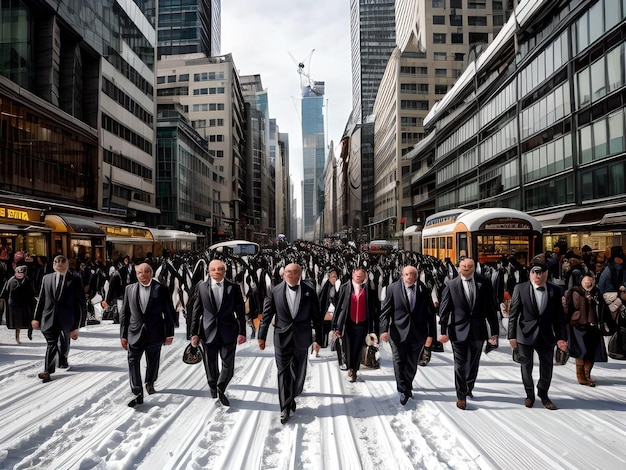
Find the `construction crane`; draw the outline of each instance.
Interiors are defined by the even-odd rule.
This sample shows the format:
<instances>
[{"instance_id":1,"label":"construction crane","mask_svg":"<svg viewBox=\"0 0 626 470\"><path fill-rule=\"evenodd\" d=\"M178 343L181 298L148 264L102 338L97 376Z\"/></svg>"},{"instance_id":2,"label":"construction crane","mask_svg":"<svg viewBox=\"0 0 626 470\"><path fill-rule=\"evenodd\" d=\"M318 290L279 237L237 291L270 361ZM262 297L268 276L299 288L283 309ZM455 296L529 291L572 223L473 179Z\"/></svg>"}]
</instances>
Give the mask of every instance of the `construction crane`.
<instances>
[{"instance_id":1,"label":"construction crane","mask_svg":"<svg viewBox=\"0 0 626 470\"><path fill-rule=\"evenodd\" d=\"M317 86L317 82L311 78L310 73L310 64L312 56L316 49L312 49L310 53L304 60L300 61L296 60L294 56L288 51L291 58L298 67L297 71L300 77L300 82L301 88L302 90L306 84L312 92L318 95L323 95L323 90L321 93Z\"/></svg>"}]
</instances>

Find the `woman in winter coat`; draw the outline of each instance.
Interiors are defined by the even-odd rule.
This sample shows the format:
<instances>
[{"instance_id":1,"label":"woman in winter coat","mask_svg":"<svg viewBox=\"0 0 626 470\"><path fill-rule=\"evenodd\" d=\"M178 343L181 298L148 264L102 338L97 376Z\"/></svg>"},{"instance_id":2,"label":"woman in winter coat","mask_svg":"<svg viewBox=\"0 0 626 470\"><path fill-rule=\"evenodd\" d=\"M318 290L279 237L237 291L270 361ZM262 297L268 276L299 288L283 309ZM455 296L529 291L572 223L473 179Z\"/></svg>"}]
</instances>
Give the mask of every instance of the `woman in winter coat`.
<instances>
[{"instance_id":1,"label":"woman in winter coat","mask_svg":"<svg viewBox=\"0 0 626 470\"><path fill-rule=\"evenodd\" d=\"M595 284L595 277L591 274L586 274L581 281L580 286L574 286L565 295L567 306L569 341L570 356L576 358L576 376L579 384L593 387L597 384L590 374L595 362L607 362L607 353L598 323L598 300L599 292Z\"/></svg>"},{"instance_id":2,"label":"woman in winter coat","mask_svg":"<svg viewBox=\"0 0 626 470\"><path fill-rule=\"evenodd\" d=\"M28 338L32 340L32 329L31 322L33 318L34 308L36 303L35 300L36 293L33 284L30 279L26 276L27 266L22 265L16 267L14 276L8 279L0 295L0 297L4 299L7 313L7 325L8 329L15 329L15 334L16 342L20 345L20 329L24 328L28 329Z\"/></svg>"}]
</instances>

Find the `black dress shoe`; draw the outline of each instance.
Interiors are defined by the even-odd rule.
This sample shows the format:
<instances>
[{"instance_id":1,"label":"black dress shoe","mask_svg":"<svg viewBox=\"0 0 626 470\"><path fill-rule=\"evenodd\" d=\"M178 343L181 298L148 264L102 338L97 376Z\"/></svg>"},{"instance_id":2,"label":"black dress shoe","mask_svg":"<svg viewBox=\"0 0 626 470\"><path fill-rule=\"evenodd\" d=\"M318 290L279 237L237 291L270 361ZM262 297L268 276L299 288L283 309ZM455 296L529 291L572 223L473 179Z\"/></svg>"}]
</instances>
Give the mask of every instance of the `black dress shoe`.
<instances>
[{"instance_id":1,"label":"black dress shoe","mask_svg":"<svg viewBox=\"0 0 626 470\"><path fill-rule=\"evenodd\" d=\"M145 386L146 392L150 395L151 395L157 392L156 391L152 383L146 383Z\"/></svg>"},{"instance_id":2,"label":"black dress shoe","mask_svg":"<svg viewBox=\"0 0 626 470\"><path fill-rule=\"evenodd\" d=\"M291 405L291 412L295 412L296 410L296 404L295 400L292 400Z\"/></svg>"},{"instance_id":3,"label":"black dress shoe","mask_svg":"<svg viewBox=\"0 0 626 470\"><path fill-rule=\"evenodd\" d=\"M472 392L470 391L468 391L466 396L473 399L474 397Z\"/></svg>"},{"instance_id":4,"label":"black dress shoe","mask_svg":"<svg viewBox=\"0 0 626 470\"><path fill-rule=\"evenodd\" d=\"M128 406L133 408L139 405L143 404L143 395L139 394L140 395L136 395L134 399L131 400L128 404Z\"/></svg>"},{"instance_id":5,"label":"black dress shoe","mask_svg":"<svg viewBox=\"0 0 626 470\"><path fill-rule=\"evenodd\" d=\"M59 363L58 367L61 369L68 369L69 365L67 362L61 362L63 363Z\"/></svg>"},{"instance_id":6,"label":"black dress shoe","mask_svg":"<svg viewBox=\"0 0 626 470\"><path fill-rule=\"evenodd\" d=\"M400 402L404 407L408 401L410 397L410 395L406 393L400 393Z\"/></svg>"},{"instance_id":7,"label":"black dress shoe","mask_svg":"<svg viewBox=\"0 0 626 470\"><path fill-rule=\"evenodd\" d=\"M457 409L458 408L462 410L465 410L466 408L466 400L464 399L458 399L456 402Z\"/></svg>"},{"instance_id":8,"label":"black dress shoe","mask_svg":"<svg viewBox=\"0 0 626 470\"><path fill-rule=\"evenodd\" d=\"M527 397L524 403L525 407L530 408L532 408L534 404L535 400L535 398L533 397Z\"/></svg>"},{"instance_id":9,"label":"black dress shoe","mask_svg":"<svg viewBox=\"0 0 626 470\"><path fill-rule=\"evenodd\" d=\"M217 391L218 395L218 398L221 404L225 406L230 406L230 404L229 400L226 396L224 392L220 390Z\"/></svg>"},{"instance_id":10,"label":"black dress shoe","mask_svg":"<svg viewBox=\"0 0 626 470\"><path fill-rule=\"evenodd\" d=\"M38 378L42 380L43 383L46 383L51 381L51 378L50 373L46 372L43 372L38 374Z\"/></svg>"},{"instance_id":11,"label":"black dress shoe","mask_svg":"<svg viewBox=\"0 0 626 470\"><path fill-rule=\"evenodd\" d=\"M29 329L27 335L28 339L31 340L32 340L32 334L33 330L31 329Z\"/></svg>"},{"instance_id":12,"label":"black dress shoe","mask_svg":"<svg viewBox=\"0 0 626 470\"><path fill-rule=\"evenodd\" d=\"M290 409L288 406L281 411L281 415L280 420L281 424L286 424L289 419L290 413Z\"/></svg>"},{"instance_id":13,"label":"black dress shoe","mask_svg":"<svg viewBox=\"0 0 626 470\"><path fill-rule=\"evenodd\" d=\"M217 389L215 388L210 388L211 399L212 398L217 398L218 394L217 393Z\"/></svg>"}]
</instances>

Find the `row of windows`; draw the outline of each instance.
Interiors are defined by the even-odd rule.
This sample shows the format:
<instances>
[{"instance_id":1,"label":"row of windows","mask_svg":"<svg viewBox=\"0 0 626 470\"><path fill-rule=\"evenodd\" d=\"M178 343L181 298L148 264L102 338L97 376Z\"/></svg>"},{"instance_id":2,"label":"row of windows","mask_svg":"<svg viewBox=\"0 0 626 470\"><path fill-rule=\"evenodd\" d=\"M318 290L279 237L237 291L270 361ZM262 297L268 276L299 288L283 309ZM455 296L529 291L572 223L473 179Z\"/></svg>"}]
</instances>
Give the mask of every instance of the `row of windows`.
<instances>
[{"instance_id":1,"label":"row of windows","mask_svg":"<svg viewBox=\"0 0 626 470\"><path fill-rule=\"evenodd\" d=\"M541 183L529 188L524 191L525 203L526 210L529 211L562 205L575 203L573 174L570 174L565 176Z\"/></svg>"},{"instance_id":2,"label":"row of windows","mask_svg":"<svg viewBox=\"0 0 626 470\"><path fill-rule=\"evenodd\" d=\"M579 19L574 26L576 37L574 42L575 48L575 53L578 53L594 42L607 31L611 29L621 21L626 15L626 0L600 0L583 14Z\"/></svg>"},{"instance_id":3,"label":"row of windows","mask_svg":"<svg viewBox=\"0 0 626 470\"><path fill-rule=\"evenodd\" d=\"M195 89L193 90L193 94L194 96L201 95L205 95L224 94L225 92L225 87L211 87L209 88L203 88Z\"/></svg>"},{"instance_id":4,"label":"row of windows","mask_svg":"<svg viewBox=\"0 0 626 470\"><path fill-rule=\"evenodd\" d=\"M106 114L102 112L102 128L123 139L150 155L152 155L153 146L152 142L142 137L114 119Z\"/></svg>"},{"instance_id":5,"label":"row of windows","mask_svg":"<svg viewBox=\"0 0 626 470\"><path fill-rule=\"evenodd\" d=\"M517 144L517 119L513 119L495 133L487 138L479 145L480 153L480 161L483 163L498 155Z\"/></svg>"},{"instance_id":6,"label":"row of windows","mask_svg":"<svg viewBox=\"0 0 626 470\"><path fill-rule=\"evenodd\" d=\"M224 103L201 103L197 104L193 104L192 107L192 112L200 112L217 111L221 111L225 109L225 107Z\"/></svg>"},{"instance_id":7,"label":"row of windows","mask_svg":"<svg viewBox=\"0 0 626 470\"><path fill-rule=\"evenodd\" d=\"M480 123L483 127L487 125L495 119L499 117L516 102L516 96L515 92L516 88L516 79L513 79L509 84L494 97L489 100L485 105L481 106L479 113Z\"/></svg>"},{"instance_id":8,"label":"row of windows","mask_svg":"<svg viewBox=\"0 0 626 470\"><path fill-rule=\"evenodd\" d=\"M462 174L472 169L476 169L478 166L478 157L476 148L472 148L456 159L441 169L437 171L436 179L438 185L457 178Z\"/></svg>"},{"instance_id":9,"label":"row of windows","mask_svg":"<svg viewBox=\"0 0 626 470\"><path fill-rule=\"evenodd\" d=\"M522 98L568 61L567 31L565 31L548 46L527 66L520 72L518 81L520 89L520 96Z\"/></svg>"},{"instance_id":10,"label":"row of windows","mask_svg":"<svg viewBox=\"0 0 626 470\"><path fill-rule=\"evenodd\" d=\"M149 126L152 126L153 122L153 115L142 107L142 106L133 99L122 90L118 88L115 84L105 77L103 80L102 91L108 96Z\"/></svg>"},{"instance_id":11,"label":"row of windows","mask_svg":"<svg viewBox=\"0 0 626 470\"><path fill-rule=\"evenodd\" d=\"M157 89L157 96L161 97L162 96L188 96L188 87L184 86L180 86L182 87L162 88Z\"/></svg>"},{"instance_id":12,"label":"row of windows","mask_svg":"<svg viewBox=\"0 0 626 470\"><path fill-rule=\"evenodd\" d=\"M503 191L507 191L519 187L520 181L518 167L518 159L516 158L479 176L480 189L480 198L483 199L501 195Z\"/></svg>"},{"instance_id":13,"label":"row of windows","mask_svg":"<svg viewBox=\"0 0 626 470\"><path fill-rule=\"evenodd\" d=\"M436 158L439 159L446 155L453 150L461 145L469 139L475 136L477 132L477 118L475 115L470 118L449 137L437 146L437 151Z\"/></svg>"},{"instance_id":14,"label":"row of windows","mask_svg":"<svg viewBox=\"0 0 626 470\"><path fill-rule=\"evenodd\" d=\"M467 9L486 9L487 0L467 0ZM432 0L432 8L446 9L446 0ZM450 8L459 9L463 8L463 0L449 0ZM495 9L502 10L502 1L492 1L492 8Z\"/></svg>"},{"instance_id":15,"label":"row of windows","mask_svg":"<svg viewBox=\"0 0 626 470\"><path fill-rule=\"evenodd\" d=\"M578 132L579 136L580 158L580 163L584 164L622 153L626 150L624 109L620 109L606 117L586 126L580 128Z\"/></svg>"},{"instance_id":16,"label":"row of windows","mask_svg":"<svg viewBox=\"0 0 626 470\"><path fill-rule=\"evenodd\" d=\"M152 182L152 169L145 166L119 153L116 153L109 150L103 150L103 161L116 167Z\"/></svg>"},{"instance_id":17,"label":"row of windows","mask_svg":"<svg viewBox=\"0 0 626 470\"><path fill-rule=\"evenodd\" d=\"M468 16L468 26L487 26L487 16ZM449 14L450 26L463 26L463 16L458 14ZM500 26L504 25L505 16L501 13L492 15L493 26ZM433 15L432 25L446 25L446 15Z\"/></svg>"},{"instance_id":18,"label":"row of windows","mask_svg":"<svg viewBox=\"0 0 626 470\"><path fill-rule=\"evenodd\" d=\"M198 82L214 80L223 80L225 79L225 75L223 71L218 71L216 72L209 72L195 73L194 76L194 82Z\"/></svg>"},{"instance_id":19,"label":"row of windows","mask_svg":"<svg viewBox=\"0 0 626 470\"><path fill-rule=\"evenodd\" d=\"M566 82L541 99L531 105L531 106L521 112L521 127L522 139L535 134L548 127L571 113L570 92L569 82Z\"/></svg>"},{"instance_id":20,"label":"row of windows","mask_svg":"<svg viewBox=\"0 0 626 470\"><path fill-rule=\"evenodd\" d=\"M577 92L577 107L579 108L594 102L600 99L614 90L623 86L626 82L626 43L622 43L589 66L579 71L576 76Z\"/></svg>"},{"instance_id":21,"label":"row of windows","mask_svg":"<svg viewBox=\"0 0 626 470\"><path fill-rule=\"evenodd\" d=\"M583 201L594 200L622 195L626 193L626 162L620 161L602 167L598 167L588 170L582 171L582 195Z\"/></svg>"},{"instance_id":22,"label":"row of windows","mask_svg":"<svg viewBox=\"0 0 626 470\"><path fill-rule=\"evenodd\" d=\"M564 171L573 167L573 161L571 139L571 135L568 134L560 138L536 148L522 155L524 182L532 182Z\"/></svg>"},{"instance_id":23,"label":"row of windows","mask_svg":"<svg viewBox=\"0 0 626 470\"><path fill-rule=\"evenodd\" d=\"M401 108L399 109L406 110L429 110L429 105L427 100L401 100Z\"/></svg>"}]
</instances>

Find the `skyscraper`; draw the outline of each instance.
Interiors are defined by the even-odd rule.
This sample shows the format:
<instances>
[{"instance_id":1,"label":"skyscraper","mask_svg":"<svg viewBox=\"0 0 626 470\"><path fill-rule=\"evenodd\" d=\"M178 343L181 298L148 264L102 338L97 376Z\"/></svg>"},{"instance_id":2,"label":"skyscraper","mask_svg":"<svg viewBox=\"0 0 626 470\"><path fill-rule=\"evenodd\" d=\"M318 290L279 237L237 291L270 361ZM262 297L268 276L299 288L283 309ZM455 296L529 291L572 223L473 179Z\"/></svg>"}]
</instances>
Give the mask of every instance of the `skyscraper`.
<instances>
[{"instance_id":1,"label":"skyscraper","mask_svg":"<svg viewBox=\"0 0 626 470\"><path fill-rule=\"evenodd\" d=\"M323 210L324 192L324 171L325 143L323 106L325 83L318 81L310 81L308 85L302 85L302 104L301 108L302 120L303 166L303 185L302 189L303 209L303 238L307 240L315 240L315 227L319 214Z\"/></svg>"},{"instance_id":2,"label":"skyscraper","mask_svg":"<svg viewBox=\"0 0 626 470\"><path fill-rule=\"evenodd\" d=\"M159 58L163 55L175 55L193 53L202 53L208 57L220 55L221 41L221 0L159 0L158 15L158 45L157 52Z\"/></svg>"}]
</instances>

